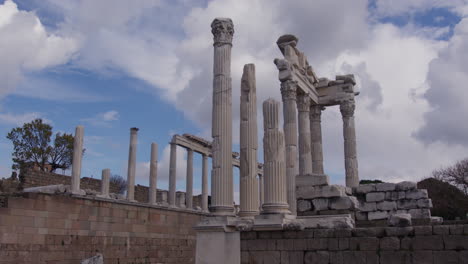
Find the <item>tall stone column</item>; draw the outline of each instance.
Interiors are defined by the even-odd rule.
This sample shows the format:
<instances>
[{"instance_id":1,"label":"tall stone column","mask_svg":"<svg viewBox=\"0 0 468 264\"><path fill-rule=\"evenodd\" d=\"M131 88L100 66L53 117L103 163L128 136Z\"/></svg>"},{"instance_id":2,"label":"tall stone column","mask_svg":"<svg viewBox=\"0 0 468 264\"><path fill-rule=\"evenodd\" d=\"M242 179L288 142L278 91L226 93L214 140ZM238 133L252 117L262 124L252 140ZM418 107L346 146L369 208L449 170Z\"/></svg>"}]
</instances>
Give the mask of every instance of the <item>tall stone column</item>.
<instances>
[{"instance_id":1,"label":"tall stone column","mask_svg":"<svg viewBox=\"0 0 468 264\"><path fill-rule=\"evenodd\" d=\"M102 170L101 188L101 197L108 198L109 198L109 194L110 178L110 169L107 168Z\"/></svg>"},{"instance_id":2,"label":"tall stone column","mask_svg":"<svg viewBox=\"0 0 468 264\"><path fill-rule=\"evenodd\" d=\"M187 149L187 154L186 183L186 194L185 198L186 206L189 210L193 208L193 150L191 149Z\"/></svg>"},{"instance_id":3,"label":"tall stone column","mask_svg":"<svg viewBox=\"0 0 468 264\"><path fill-rule=\"evenodd\" d=\"M298 143L299 145L299 175L308 175L312 174L312 166L311 143L311 136L309 115L311 100L307 94L302 93L297 96L298 119L299 137Z\"/></svg>"},{"instance_id":4,"label":"tall stone column","mask_svg":"<svg viewBox=\"0 0 468 264\"><path fill-rule=\"evenodd\" d=\"M255 65L253 64L246 64L244 67L241 82L240 115L240 207L239 216L251 216L258 215L259 211L259 203L258 184L257 173L258 169L257 158L258 139L257 130L257 117L256 94Z\"/></svg>"},{"instance_id":5,"label":"tall stone column","mask_svg":"<svg viewBox=\"0 0 468 264\"><path fill-rule=\"evenodd\" d=\"M205 212L209 211L208 210L208 158L206 154L202 154L202 203L201 201L202 209Z\"/></svg>"},{"instance_id":6,"label":"tall stone column","mask_svg":"<svg viewBox=\"0 0 468 264\"><path fill-rule=\"evenodd\" d=\"M263 104L264 130L264 136L263 140L264 150L264 168L265 200L262 206L262 214L273 214L290 213L287 201L286 182L285 145L283 133L279 129L279 103L272 99L268 99Z\"/></svg>"},{"instance_id":7,"label":"tall stone column","mask_svg":"<svg viewBox=\"0 0 468 264\"><path fill-rule=\"evenodd\" d=\"M71 192L74 194L81 194L80 185L81 170L83 151L83 143L84 131L84 127L80 125L76 127L75 131L74 140L73 150L72 165L72 171Z\"/></svg>"},{"instance_id":8,"label":"tall stone column","mask_svg":"<svg viewBox=\"0 0 468 264\"><path fill-rule=\"evenodd\" d=\"M310 111L310 120L311 142L312 166L312 170L314 174L324 174L323 159L322 141L321 122L321 113L324 107L317 105L312 105Z\"/></svg>"},{"instance_id":9,"label":"tall stone column","mask_svg":"<svg viewBox=\"0 0 468 264\"><path fill-rule=\"evenodd\" d=\"M263 175L259 175L259 208L261 209L262 206L264 202L264 179Z\"/></svg>"},{"instance_id":10,"label":"tall stone column","mask_svg":"<svg viewBox=\"0 0 468 264\"><path fill-rule=\"evenodd\" d=\"M212 148L212 189L211 187L212 197L211 209L214 215L230 215L234 214L233 197L232 144L232 100L231 65L231 55L232 41L234 30L232 20L228 18L215 18L211 25L212 31L214 37L213 92L212 125L212 135L213 139Z\"/></svg>"},{"instance_id":11,"label":"tall stone column","mask_svg":"<svg viewBox=\"0 0 468 264\"><path fill-rule=\"evenodd\" d=\"M346 187L354 187L359 185L358 166L357 157L356 142L356 138L354 118L355 103L354 100L346 100L340 104L340 111L342 115L343 121L344 148L345 163L346 181Z\"/></svg>"},{"instance_id":12,"label":"tall stone column","mask_svg":"<svg viewBox=\"0 0 468 264\"><path fill-rule=\"evenodd\" d=\"M157 168L158 162L157 164L158 154L158 146L156 143L152 143L151 146L150 170L150 176L149 197L149 204L153 204L152 205L156 204L157 200Z\"/></svg>"},{"instance_id":13,"label":"tall stone column","mask_svg":"<svg viewBox=\"0 0 468 264\"><path fill-rule=\"evenodd\" d=\"M297 136L296 92L297 86L296 81L288 80L281 83L281 91L283 104L284 128L284 134L286 150L286 175L287 195L287 199L291 213L296 214L296 197L295 193L296 183L296 176L298 175L297 156L297 145L298 141ZM264 175L267 176L267 175L264 171Z\"/></svg>"},{"instance_id":14,"label":"tall stone column","mask_svg":"<svg viewBox=\"0 0 468 264\"><path fill-rule=\"evenodd\" d=\"M175 143L171 143L170 146L170 154L169 183L169 189L168 200L169 206L173 206L174 207L176 203L176 169L177 163L176 165L177 159L177 146Z\"/></svg>"},{"instance_id":15,"label":"tall stone column","mask_svg":"<svg viewBox=\"0 0 468 264\"><path fill-rule=\"evenodd\" d=\"M127 200L132 201L134 201L134 188L135 182L136 166L136 162L137 140L137 133L139 129L134 127L130 129L130 135L129 154L128 163L127 184Z\"/></svg>"}]
</instances>

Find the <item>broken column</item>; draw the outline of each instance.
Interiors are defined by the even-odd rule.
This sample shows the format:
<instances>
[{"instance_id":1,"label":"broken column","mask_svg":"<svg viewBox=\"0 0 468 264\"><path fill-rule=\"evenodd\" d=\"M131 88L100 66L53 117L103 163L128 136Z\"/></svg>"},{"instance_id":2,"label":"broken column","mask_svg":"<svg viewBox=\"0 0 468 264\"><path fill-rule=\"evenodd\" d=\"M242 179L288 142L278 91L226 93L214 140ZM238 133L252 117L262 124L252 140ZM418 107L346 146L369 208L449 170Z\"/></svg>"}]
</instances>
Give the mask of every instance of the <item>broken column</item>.
<instances>
[{"instance_id":1,"label":"broken column","mask_svg":"<svg viewBox=\"0 0 468 264\"><path fill-rule=\"evenodd\" d=\"M296 214L296 202L295 191L296 183L295 179L298 174L297 159L297 125L296 102L296 93L297 85L295 81L287 80L281 83L281 91L283 104L284 128L284 132L286 151L286 171L287 199L291 213ZM268 177L266 173L263 174Z\"/></svg>"},{"instance_id":2,"label":"broken column","mask_svg":"<svg viewBox=\"0 0 468 264\"><path fill-rule=\"evenodd\" d=\"M177 163L176 165L177 159L177 145L171 141L170 146L170 155L169 176L169 191L168 200L169 206L173 206L174 207L176 203L176 169Z\"/></svg>"},{"instance_id":3,"label":"broken column","mask_svg":"<svg viewBox=\"0 0 468 264\"><path fill-rule=\"evenodd\" d=\"M274 214L289 213L289 206L287 202L286 183L285 149L285 145L283 133L279 129L279 103L272 99L268 99L263 104L264 130L264 137L263 141L264 149L264 183L265 199L262 208L262 214Z\"/></svg>"},{"instance_id":4,"label":"broken column","mask_svg":"<svg viewBox=\"0 0 468 264\"><path fill-rule=\"evenodd\" d=\"M83 150L83 148L84 127L80 125L76 127L75 131L73 148L72 169L71 192L74 194L82 194L82 191L80 189L81 166L82 162Z\"/></svg>"},{"instance_id":5,"label":"broken column","mask_svg":"<svg viewBox=\"0 0 468 264\"><path fill-rule=\"evenodd\" d=\"M135 127L130 129L130 135L129 154L128 163L127 184L127 200L131 201L135 201L134 196L135 175L136 173L136 161L137 139L137 133L139 129Z\"/></svg>"},{"instance_id":6,"label":"broken column","mask_svg":"<svg viewBox=\"0 0 468 264\"><path fill-rule=\"evenodd\" d=\"M105 198L109 198L109 194L110 178L110 169L107 168L102 170L101 189L101 197Z\"/></svg>"},{"instance_id":7,"label":"broken column","mask_svg":"<svg viewBox=\"0 0 468 264\"><path fill-rule=\"evenodd\" d=\"M187 149L187 154L186 183L186 191L185 202L186 206L189 210L193 208L193 150L191 149Z\"/></svg>"},{"instance_id":8,"label":"broken column","mask_svg":"<svg viewBox=\"0 0 468 264\"><path fill-rule=\"evenodd\" d=\"M299 175L308 175L312 174L312 167L311 144L311 137L309 113L310 109L311 100L309 96L304 93L299 94L297 99L298 117L299 139Z\"/></svg>"},{"instance_id":9,"label":"broken column","mask_svg":"<svg viewBox=\"0 0 468 264\"><path fill-rule=\"evenodd\" d=\"M213 139L212 148L212 198L211 209L214 214L219 215L232 215L234 210L233 203L232 147L232 87L230 74L232 41L234 30L232 20L228 18L215 18L211 25L212 33L214 37L213 92L212 125L212 135Z\"/></svg>"},{"instance_id":10,"label":"broken column","mask_svg":"<svg viewBox=\"0 0 468 264\"><path fill-rule=\"evenodd\" d=\"M149 204L153 205L156 204L157 200L157 163L158 147L156 143L152 143L151 146L150 170L150 176L149 197Z\"/></svg>"},{"instance_id":11,"label":"broken column","mask_svg":"<svg viewBox=\"0 0 468 264\"><path fill-rule=\"evenodd\" d=\"M202 154L202 200L201 205L202 209L204 212L208 212L208 158L206 154Z\"/></svg>"},{"instance_id":12,"label":"broken column","mask_svg":"<svg viewBox=\"0 0 468 264\"><path fill-rule=\"evenodd\" d=\"M358 166L357 159L355 126L354 119L355 102L353 99L341 102L340 107L340 111L342 115L343 121L344 150L345 162L346 184L347 187L355 187L359 185Z\"/></svg>"},{"instance_id":13,"label":"broken column","mask_svg":"<svg viewBox=\"0 0 468 264\"><path fill-rule=\"evenodd\" d=\"M323 159L322 141L321 122L321 113L324 107L319 105L312 105L310 111L310 121L311 143L312 167L312 172L315 174L324 174Z\"/></svg>"},{"instance_id":14,"label":"broken column","mask_svg":"<svg viewBox=\"0 0 468 264\"><path fill-rule=\"evenodd\" d=\"M255 68L255 64L248 64L244 66L241 82L240 115L240 207L239 216L253 216L259 214L259 201L257 172L258 168L257 159L257 150L258 146L257 137L256 91Z\"/></svg>"}]
</instances>

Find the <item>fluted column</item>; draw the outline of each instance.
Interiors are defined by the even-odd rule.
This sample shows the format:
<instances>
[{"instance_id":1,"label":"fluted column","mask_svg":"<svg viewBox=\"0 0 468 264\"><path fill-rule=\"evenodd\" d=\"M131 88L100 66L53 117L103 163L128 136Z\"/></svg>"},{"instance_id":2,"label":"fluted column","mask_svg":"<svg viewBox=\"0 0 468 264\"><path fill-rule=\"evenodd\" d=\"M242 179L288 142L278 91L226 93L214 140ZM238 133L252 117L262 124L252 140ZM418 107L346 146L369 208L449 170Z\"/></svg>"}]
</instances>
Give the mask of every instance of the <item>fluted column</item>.
<instances>
[{"instance_id":1,"label":"fluted column","mask_svg":"<svg viewBox=\"0 0 468 264\"><path fill-rule=\"evenodd\" d=\"M202 200L201 204L202 206L202 210L206 212L208 211L208 158L206 154L202 154Z\"/></svg>"},{"instance_id":2,"label":"fluted column","mask_svg":"<svg viewBox=\"0 0 468 264\"><path fill-rule=\"evenodd\" d=\"M311 136L309 115L311 100L307 94L302 93L297 96L298 119L299 137L298 143L299 145L299 175L308 175L312 174L312 167L311 144Z\"/></svg>"},{"instance_id":3,"label":"fluted column","mask_svg":"<svg viewBox=\"0 0 468 264\"><path fill-rule=\"evenodd\" d=\"M287 195L287 199L291 213L296 214L296 197L295 193L296 183L296 176L298 175L297 156L297 145L298 141L297 136L296 92L297 86L296 81L288 80L281 83L281 91L283 103L284 129L284 133L286 153L286 175ZM264 171L264 175L267 176L267 175Z\"/></svg>"},{"instance_id":4,"label":"fluted column","mask_svg":"<svg viewBox=\"0 0 468 264\"><path fill-rule=\"evenodd\" d=\"M313 174L324 174L323 159L322 141L321 122L321 113L324 107L317 105L312 105L310 111L310 120L311 142L312 168Z\"/></svg>"},{"instance_id":5,"label":"fluted column","mask_svg":"<svg viewBox=\"0 0 468 264\"><path fill-rule=\"evenodd\" d=\"M109 197L110 176L110 169L107 168L102 170L101 188L101 196L107 198Z\"/></svg>"},{"instance_id":6,"label":"fluted column","mask_svg":"<svg viewBox=\"0 0 468 264\"><path fill-rule=\"evenodd\" d=\"M212 148L212 198L211 209L214 214L219 215L232 215L234 211L233 202L233 183L232 160L232 106L231 61L232 38L234 33L234 28L231 19L227 18L215 18L211 25L212 31L214 38L214 55L213 72L214 76L213 85L212 134L213 139Z\"/></svg>"},{"instance_id":7,"label":"fluted column","mask_svg":"<svg viewBox=\"0 0 468 264\"><path fill-rule=\"evenodd\" d=\"M189 210L193 208L193 150L191 149L187 149L187 157L186 186L186 194L185 198L186 206Z\"/></svg>"},{"instance_id":8,"label":"fluted column","mask_svg":"<svg viewBox=\"0 0 468 264\"><path fill-rule=\"evenodd\" d=\"M127 200L132 201L134 201L134 188L135 182L136 166L136 162L137 140L137 133L139 129L134 127L130 129L130 134L129 155L128 162L127 183Z\"/></svg>"},{"instance_id":9,"label":"fluted column","mask_svg":"<svg viewBox=\"0 0 468 264\"><path fill-rule=\"evenodd\" d=\"M262 214L290 213L287 201L286 180L285 145L283 133L279 129L279 103L272 99L268 99L263 104L264 130L264 136L263 140L264 150L264 174L265 200L262 206Z\"/></svg>"},{"instance_id":10,"label":"fluted column","mask_svg":"<svg viewBox=\"0 0 468 264\"><path fill-rule=\"evenodd\" d=\"M74 194L80 194L81 192L80 187L81 167L82 165L83 147L84 127L80 125L76 127L75 131L74 140L73 150L72 165L72 171L71 192Z\"/></svg>"},{"instance_id":11,"label":"fluted column","mask_svg":"<svg viewBox=\"0 0 468 264\"><path fill-rule=\"evenodd\" d=\"M264 202L264 182L263 178L264 179L263 175L259 175L259 208L261 209L262 206Z\"/></svg>"},{"instance_id":12,"label":"fluted column","mask_svg":"<svg viewBox=\"0 0 468 264\"><path fill-rule=\"evenodd\" d=\"M177 150L177 146L175 143L171 143L170 150L170 154L169 183L169 189L168 200L169 206L175 206L176 200L176 174Z\"/></svg>"},{"instance_id":13,"label":"fluted column","mask_svg":"<svg viewBox=\"0 0 468 264\"><path fill-rule=\"evenodd\" d=\"M257 159L258 138L257 131L257 117L256 94L255 65L253 64L246 64L244 67L241 82L240 115L240 207L239 216L253 216L259 214L259 201L257 172L258 168Z\"/></svg>"},{"instance_id":14,"label":"fluted column","mask_svg":"<svg viewBox=\"0 0 468 264\"><path fill-rule=\"evenodd\" d=\"M359 185L358 166L357 157L356 142L356 138L354 118L355 103L354 100L348 100L340 103L340 111L342 115L343 121L344 148L345 160L346 184L347 187L354 187Z\"/></svg>"},{"instance_id":15,"label":"fluted column","mask_svg":"<svg viewBox=\"0 0 468 264\"><path fill-rule=\"evenodd\" d=\"M153 204L152 205L156 204L157 200L157 165L158 147L156 143L152 143L151 146L150 170L150 176L149 197L149 204Z\"/></svg>"}]
</instances>

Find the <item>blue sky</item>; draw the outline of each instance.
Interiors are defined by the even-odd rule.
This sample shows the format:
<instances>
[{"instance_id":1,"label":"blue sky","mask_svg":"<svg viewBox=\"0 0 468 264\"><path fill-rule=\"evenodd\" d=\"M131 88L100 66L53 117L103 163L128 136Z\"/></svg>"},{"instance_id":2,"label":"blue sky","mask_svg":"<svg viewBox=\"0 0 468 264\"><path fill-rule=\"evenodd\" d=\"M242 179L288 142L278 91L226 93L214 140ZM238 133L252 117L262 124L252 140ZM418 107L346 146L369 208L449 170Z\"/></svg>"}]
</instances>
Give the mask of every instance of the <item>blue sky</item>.
<instances>
[{"instance_id":1,"label":"blue sky","mask_svg":"<svg viewBox=\"0 0 468 264\"><path fill-rule=\"evenodd\" d=\"M468 27L465 18L468 9L465 1L396 1L382 0L364 1L292 1L289 5L282 1L241 1L227 0L205 1L144 1L0 0L0 78L7 81L0 82L0 177L10 176L12 145L4 136L14 127L38 117L45 119L53 125L54 131L73 132L76 125L85 125L85 153L82 176L100 177L101 169L110 168L112 173L126 176L126 167L130 127L139 127L137 183L147 185L151 141L159 144L161 188L167 186L168 160L168 144L173 133L190 133L210 138L212 42L210 23L215 16L232 17L235 25L232 72L233 77L234 149L238 149L238 127L239 81L243 64L255 62L257 73L258 105L269 96L280 101L279 84L273 58L281 56L274 43L281 34L294 33L299 37L299 48L304 50L318 75L333 79L336 74L355 73L361 93L357 100L356 121L358 137L358 155L361 178L391 181L416 180L429 175L432 170L466 157L468 146L468 126L461 124L459 118L468 112L466 106L452 103L468 91L456 84L468 78L466 61L456 55L468 52ZM331 176L333 183L344 183L343 152L340 115L338 109L330 108L322 116L326 172ZM184 190L185 162L183 152L179 148L178 189ZM195 155L195 189L200 189L200 157ZM259 108L259 138L261 142L261 112ZM259 160L263 157L259 148Z\"/></svg>"}]
</instances>

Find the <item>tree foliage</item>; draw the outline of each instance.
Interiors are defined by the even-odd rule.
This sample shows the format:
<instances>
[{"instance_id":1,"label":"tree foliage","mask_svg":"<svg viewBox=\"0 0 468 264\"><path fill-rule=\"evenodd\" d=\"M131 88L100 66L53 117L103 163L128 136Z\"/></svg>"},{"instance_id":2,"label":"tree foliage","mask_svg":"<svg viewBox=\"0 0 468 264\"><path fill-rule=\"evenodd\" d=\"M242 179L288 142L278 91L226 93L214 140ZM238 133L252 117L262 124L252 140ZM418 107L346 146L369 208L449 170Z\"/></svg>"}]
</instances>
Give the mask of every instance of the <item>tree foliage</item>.
<instances>
[{"instance_id":1,"label":"tree foliage","mask_svg":"<svg viewBox=\"0 0 468 264\"><path fill-rule=\"evenodd\" d=\"M443 168L435 170L432 173L433 178L443 181L447 182L457 187L461 190L468 196L468 158L462 160L457 162L453 165Z\"/></svg>"},{"instance_id":2,"label":"tree foliage","mask_svg":"<svg viewBox=\"0 0 468 264\"><path fill-rule=\"evenodd\" d=\"M120 194L123 194L125 191L127 187L127 180L121 176L116 174L112 174L114 175L111 175L110 180L109 179L111 185L113 185L117 186L119 195Z\"/></svg>"},{"instance_id":3,"label":"tree foliage","mask_svg":"<svg viewBox=\"0 0 468 264\"><path fill-rule=\"evenodd\" d=\"M50 144L52 135L52 126L43 122L42 119L35 119L29 123L25 123L22 127L18 127L14 128L8 133L7 138L11 140L13 144L14 150L12 154L12 158L13 162L12 169L16 170L35 165L43 171L49 171L53 172L57 169L67 169L72 165L73 147L74 138L72 134L63 133L56 133L53 144Z\"/></svg>"}]
</instances>

